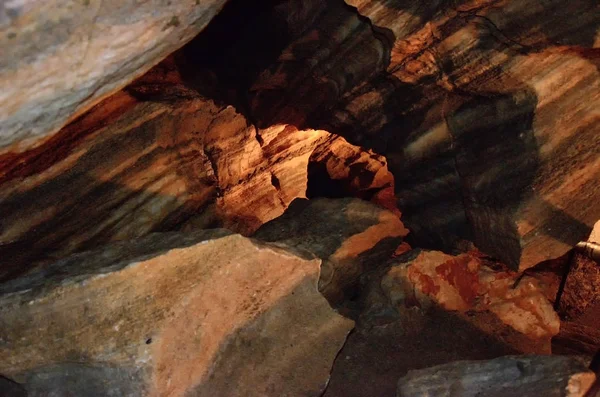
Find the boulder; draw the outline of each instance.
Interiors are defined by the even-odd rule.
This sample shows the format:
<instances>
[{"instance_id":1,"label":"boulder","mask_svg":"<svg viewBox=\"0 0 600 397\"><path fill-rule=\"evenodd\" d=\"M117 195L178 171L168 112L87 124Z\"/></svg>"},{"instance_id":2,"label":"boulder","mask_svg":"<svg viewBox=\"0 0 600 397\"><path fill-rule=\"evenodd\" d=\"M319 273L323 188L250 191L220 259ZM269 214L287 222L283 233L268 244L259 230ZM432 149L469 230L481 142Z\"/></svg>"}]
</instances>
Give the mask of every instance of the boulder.
<instances>
[{"instance_id":1,"label":"boulder","mask_svg":"<svg viewBox=\"0 0 600 397\"><path fill-rule=\"evenodd\" d=\"M408 232L398 217L392 212L365 201L350 198L338 199L319 198L311 200L296 199L282 216L262 226L253 236L263 241L282 243L310 252L323 260L319 285L319 289L333 304L337 305L351 298L355 292L361 275L382 265L392 256Z\"/></svg>"},{"instance_id":2,"label":"boulder","mask_svg":"<svg viewBox=\"0 0 600 397\"><path fill-rule=\"evenodd\" d=\"M542 396L563 397L583 397L594 381L595 376L582 361L572 357L550 356L507 356L487 361L460 361L420 370L411 371L398 382L397 397L413 397L426 395L435 397L454 396L473 397L483 395L493 397L509 396L532 397Z\"/></svg>"},{"instance_id":3,"label":"boulder","mask_svg":"<svg viewBox=\"0 0 600 397\"><path fill-rule=\"evenodd\" d=\"M185 234L173 233L153 234L140 239L108 245L100 250L78 254L44 267L0 286L0 373L22 384L30 395L104 395L209 396L320 395L327 384L332 363L354 323L333 311L317 289L320 261L223 231L217 230Z\"/></svg>"}]
</instances>

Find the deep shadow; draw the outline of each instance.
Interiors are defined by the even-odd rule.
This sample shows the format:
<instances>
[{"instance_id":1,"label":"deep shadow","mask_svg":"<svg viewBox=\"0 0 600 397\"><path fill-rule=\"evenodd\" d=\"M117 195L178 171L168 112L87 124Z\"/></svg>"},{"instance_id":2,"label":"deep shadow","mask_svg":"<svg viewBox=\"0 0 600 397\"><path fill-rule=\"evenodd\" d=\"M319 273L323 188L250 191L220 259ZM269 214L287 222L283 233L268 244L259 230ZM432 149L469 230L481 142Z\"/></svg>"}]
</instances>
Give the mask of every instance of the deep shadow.
<instances>
[{"instance_id":1,"label":"deep shadow","mask_svg":"<svg viewBox=\"0 0 600 397\"><path fill-rule=\"evenodd\" d=\"M0 396L7 397L27 397L27 393L23 386L1 375L0 376Z\"/></svg>"},{"instance_id":2,"label":"deep shadow","mask_svg":"<svg viewBox=\"0 0 600 397\"><path fill-rule=\"evenodd\" d=\"M457 171L460 177L466 212L470 223L474 230L474 241L481 250L503 260L514 269L519 266L521 251L521 237L516 228L516 213L522 203L527 201L533 193L531 187L539 166L538 146L533 130L533 119L537 105L537 97L533 90L525 90L512 94L496 94L485 96L477 96L469 100L448 117L447 122L456 146L455 158Z\"/></svg>"},{"instance_id":3,"label":"deep shadow","mask_svg":"<svg viewBox=\"0 0 600 397\"><path fill-rule=\"evenodd\" d=\"M351 334L334 364L329 385L324 397L357 397L372 396L391 397L396 396L397 381L410 370L425 368L458 360L475 359L490 359L519 352L502 341L484 333L469 323L450 312L436 308L425 315L416 311L407 311L402 317L369 329L359 328Z\"/></svg>"}]
</instances>

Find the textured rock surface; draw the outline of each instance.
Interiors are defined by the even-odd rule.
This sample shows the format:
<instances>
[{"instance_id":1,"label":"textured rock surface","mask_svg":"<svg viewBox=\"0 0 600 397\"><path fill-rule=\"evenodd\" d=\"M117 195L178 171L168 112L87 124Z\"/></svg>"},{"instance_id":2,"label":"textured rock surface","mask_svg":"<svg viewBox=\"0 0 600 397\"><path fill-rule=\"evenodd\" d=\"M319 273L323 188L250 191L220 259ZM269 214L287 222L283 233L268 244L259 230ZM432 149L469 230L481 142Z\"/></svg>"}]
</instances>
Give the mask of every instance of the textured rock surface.
<instances>
[{"instance_id":1,"label":"textured rock surface","mask_svg":"<svg viewBox=\"0 0 600 397\"><path fill-rule=\"evenodd\" d=\"M360 275L386 262L392 255L408 232L398 217L393 213L370 203L356 199L322 199L297 200L292 203L284 215L262 226L253 237L269 242L278 242L310 252L323 260L319 288L329 301L335 304L350 299L355 291Z\"/></svg>"},{"instance_id":2,"label":"textured rock surface","mask_svg":"<svg viewBox=\"0 0 600 397\"><path fill-rule=\"evenodd\" d=\"M29 0L3 1L0 7L0 44L3 54L0 64L0 81L3 87L0 96L0 153L7 150L22 151L40 143L41 139L50 136L74 117L92 106L104 97L117 91L194 37L222 8L225 0L189 0L176 2L157 0L141 2L132 0L120 1L87 0L83 1L47 1L42 3Z\"/></svg>"},{"instance_id":3,"label":"textured rock surface","mask_svg":"<svg viewBox=\"0 0 600 397\"><path fill-rule=\"evenodd\" d=\"M454 314L438 308L425 313L415 308L410 309L399 315L387 306L370 304L372 313L361 316L356 331L351 334L335 362L325 397L336 397L395 396L398 380L410 370L430 367L459 360L474 359L490 359L508 354L516 354L517 350L492 335L487 334Z\"/></svg>"},{"instance_id":4,"label":"textured rock surface","mask_svg":"<svg viewBox=\"0 0 600 397\"><path fill-rule=\"evenodd\" d=\"M20 382L33 395L44 393L87 395L141 395L182 396L187 394L213 396L320 395L327 382L331 365L353 323L335 313L317 290L320 261L305 259L293 253L221 231L190 234L153 234L142 239L108 246L99 251L76 255L0 287L2 315L0 321L0 373Z\"/></svg>"},{"instance_id":5,"label":"textured rock surface","mask_svg":"<svg viewBox=\"0 0 600 397\"><path fill-rule=\"evenodd\" d=\"M251 233L264 223L282 214L292 200L307 195L309 174L313 168L319 170L319 176L346 186L348 194L370 197L380 190L393 188L393 177L387 170L385 159L321 130L300 130L287 124L258 129L233 107L219 104L199 94L198 90L185 85L175 57L171 57L129 87L99 104L38 147L23 153L5 153L0 158L0 278L14 276L35 261L42 259L50 260L117 240L139 237L151 232L186 230L223 226L244 234ZM376 199L392 208L393 200Z\"/></svg>"},{"instance_id":6,"label":"textured rock surface","mask_svg":"<svg viewBox=\"0 0 600 397\"><path fill-rule=\"evenodd\" d=\"M350 143L369 148L388 158L390 171L395 175L398 207L405 215L405 222L421 242L434 246L451 246L457 238L472 239L483 250L515 268L527 268L545 260L560 257L587 234L600 215L600 205L592 193L598 191L600 139L598 109L600 81L597 29L600 19L597 1L580 0L565 6L560 0L511 2L505 1L427 2L390 0L384 1L347 1L351 8L339 2L278 2L255 19L240 24L233 2L231 11L183 50L203 66L211 69L258 125L291 124L299 128L319 128L344 136ZM223 47L220 40L227 26L237 26L227 37L242 37ZM247 55L255 42L264 43L261 52ZM249 10L240 4L238 13Z\"/></svg>"},{"instance_id":7,"label":"textured rock surface","mask_svg":"<svg viewBox=\"0 0 600 397\"><path fill-rule=\"evenodd\" d=\"M583 363L574 358L541 356L508 356L488 361L463 361L411 372L399 381L397 397L405 397L429 395L442 397L458 395L466 397L482 395L493 397L508 396L520 396L525 397L546 396L583 397L595 379L593 372L589 371Z\"/></svg>"},{"instance_id":8,"label":"textured rock surface","mask_svg":"<svg viewBox=\"0 0 600 397\"><path fill-rule=\"evenodd\" d=\"M323 130L342 135L349 143L388 157L388 169L396 175L396 202L419 245L447 249L460 239L473 240L480 249L515 268L525 269L545 260L560 257L588 234L592 224L600 217L600 203L596 198L600 169L599 106L600 78L597 27L600 22L600 11L594 0L579 0L565 7L560 0L511 2L500 0L456 2L421 2L349 0L347 5L340 1L264 2L260 6L232 0L204 32L178 52L174 67L182 72L184 90L173 90L169 74L156 67L149 75L157 86L144 89L134 84L129 93L169 103L200 89L206 97L232 105L257 129L257 139L295 130ZM91 98L116 89L112 79L123 75L130 79L129 67L141 72L160 58L157 51L176 48L172 40L184 41L201 27L188 22L203 21L218 9L216 3L182 4L168 8L149 2L129 13L127 2L114 7L92 1L67 11L71 2L58 7L56 13L73 17L75 8L84 8L77 22L97 34L108 30L121 39L110 42L111 35L92 35L110 43L105 47L90 45L89 54L111 54L113 43L120 51L131 46L144 47L130 37L142 30L139 41L153 49L143 54L127 52L130 62L114 73L104 68L103 80L88 84L60 71L75 87L95 92ZM26 86L17 96L8 91L2 110L12 114L17 107L35 108L41 118L26 117L31 125L23 124L28 133L37 134L37 125L53 118L57 110L65 120L78 114L66 102L76 97L70 86L51 96L52 110L39 105L38 95L48 95L38 88L53 81L43 73L37 73L40 84L12 76L10 89L24 81ZM60 139L50 139L44 149L14 146L0 155L1 172L31 172L30 163L46 163L65 155L56 145L72 145L85 130L65 130ZM31 51L28 35L10 34L19 18L38 15L43 8L12 2L3 9L8 48L13 51ZM266 189L270 178L276 185L283 171L277 170L272 178L264 173L256 176L254 188ZM267 204L249 201L248 210L230 223L235 226L251 220L250 213ZM100 77L84 67L103 67L103 62L86 62L74 73L93 80ZM230 201L245 197L244 188L230 186ZM110 16L128 14L127 25L111 25ZM52 22L47 40L56 40L59 22ZM69 31L68 40L95 43ZM279 195L285 203L286 194L272 194L269 199L276 208ZM84 24L89 13L96 10L96 24ZM101 57L113 66L120 65L118 57ZM365 177L359 175L360 193L365 196ZM340 188L356 187L356 181L336 184ZM156 91L170 92L171 96L156 99ZM382 172L371 181L386 183ZM140 17L149 9L155 10L152 18ZM337 156L317 155L330 163ZM55 17L51 13L39 17L41 22ZM202 157L193 159L194 167L201 167ZM153 34L158 26L161 30L161 42ZM356 179L358 166L346 174ZM114 122L102 116L93 123ZM5 59L17 63L19 53ZM174 13L163 21L161 11ZM28 98L26 106L14 98ZM123 26L128 28L127 36L118 30ZM271 150L283 150L274 141ZM261 223L258 218L247 232ZM20 141L16 135L7 141Z\"/></svg>"},{"instance_id":9,"label":"textured rock surface","mask_svg":"<svg viewBox=\"0 0 600 397\"><path fill-rule=\"evenodd\" d=\"M560 320L543 292L543 287L536 279L526 276L520 277L514 272L493 270L483 265L482 259L466 254L455 256L433 251L422 251L413 259L406 263L392 267L382 282L385 291L392 301L396 300L401 305L417 304L426 308L433 302L447 310L456 311L467 314L465 318L485 331L501 334L506 332L496 324L491 326L486 312L490 313L504 324L533 341L521 343L525 351L550 353L551 338L559 332ZM474 313L483 312L483 318ZM411 302L411 294L417 302Z\"/></svg>"},{"instance_id":10,"label":"textured rock surface","mask_svg":"<svg viewBox=\"0 0 600 397\"><path fill-rule=\"evenodd\" d=\"M583 314L587 308L595 304L600 304L600 264L593 260L586 257L579 253L575 253L573 259L572 263L566 278L560 301L559 313L564 317L570 320L574 320ZM600 220L595 225L587 241L600 243Z\"/></svg>"}]
</instances>

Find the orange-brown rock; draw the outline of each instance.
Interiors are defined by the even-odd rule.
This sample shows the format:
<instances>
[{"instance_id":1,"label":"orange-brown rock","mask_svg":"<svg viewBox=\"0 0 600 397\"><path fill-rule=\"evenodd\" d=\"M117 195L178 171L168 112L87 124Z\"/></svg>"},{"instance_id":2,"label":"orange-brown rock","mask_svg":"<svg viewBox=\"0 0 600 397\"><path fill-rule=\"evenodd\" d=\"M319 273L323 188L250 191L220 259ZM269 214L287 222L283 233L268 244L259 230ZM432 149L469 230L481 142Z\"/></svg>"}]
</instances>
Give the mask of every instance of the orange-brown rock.
<instances>
[{"instance_id":1,"label":"orange-brown rock","mask_svg":"<svg viewBox=\"0 0 600 397\"><path fill-rule=\"evenodd\" d=\"M0 95L0 153L10 150L20 152L32 148L56 132L70 120L141 75L168 55L198 34L226 2L222 0L190 0L173 2L156 0L141 2L132 0L108 2L100 0L38 2L26 0L3 2L0 8L0 47L3 53L0 65L0 81L2 88Z\"/></svg>"},{"instance_id":2,"label":"orange-brown rock","mask_svg":"<svg viewBox=\"0 0 600 397\"><path fill-rule=\"evenodd\" d=\"M516 348L528 352L539 352L550 353L550 339L559 332L560 321L543 292L543 287L534 277L520 276L515 272L494 270L483 265L479 258L466 254L454 256L434 251L420 251L411 261L392 267L381 283L391 300L402 306L418 305L425 308L435 304L447 310L464 313L467 320L490 333L507 334L499 330L507 327L532 343L512 342ZM496 324L491 327L487 312L496 318Z\"/></svg>"},{"instance_id":3,"label":"orange-brown rock","mask_svg":"<svg viewBox=\"0 0 600 397\"><path fill-rule=\"evenodd\" d=\"M137 237L156 231L189 230L221 225L246 234L281 214L292 200L306 195L308 160L319 139L329 135L326 131L300 130L290 126L277 126L259 131L231 106L220 106L183 88L175 101L140 101L127 92L120 92L71 124L38 150L17 155L8 155L1 158L0 189L0 230L1 272L5 275L16 274L33 260L55 258L101 245L107 242Z\"/></svg>"},{"instance_id":4,"label":"orange-brown rock","mask_svg":"<svg viewBox=\"0 0 600 397\"><path fill-rule=\"evenodd\" d=\"M321 198L309 200L297 200L292 203L284 215L262 226L253 237L264 241L281 243L308 251L323 260L319 285L319 289L331 303L338 305L351 298L355 292L360 276L364 273L373 270L390 259L408 232L398 217L393 213L368 202L356 199L330 199Z\"/></svg>"},{"instance_id":5,"label":"orange-brown rock","mask_svg":"<svg viewBox=\"0 0 600 397\"><path fill-rule=\"evenodd\" d=\"M331 135L317 146L310 157L309 172L309 188L308 195L316 197L336 197L353 196L368 199L385 189L394 188L394 177L388 169L385 157L377 154L371 150L367 150L349 143L342 137ZM393 202L387 205L394 207L390 209L397 210ZM386 202L382 194L381 203Z\"/></svg>"},{"instance_id":6,"label":"orange-brown rock","mask_svg":"<svg viewBox=\"0 0 600 397\"><path fill-rule=\"evenodd\" d=\"M274 247L223 231L186 234L170 233L150 235L141 239L109 245L99 250L73 256L0 286L0 373L20 383L32 395L86 395L209 396L320 395L327 383L332 363L353 323L334 312L317 289L320 260L307 259L281 247Z\"/></svg>"},{"instance_id":7,"label":"orange-brown rock","mask_svg":"<svg viewBox=\"0 0 600 397\"><path fill-rule=\"evenodd\" d=\"M4 214L0 223L0 278L14 276L36 261L51 260L117 240L139 237L154 232L223 226L247 235L264 223L282 214L293 199L306 196L312 167L322 168L326 177L348 187L347 194L371 196L382 189L393 187L393 177L387 170L385 158L355 146L322 130L301 130L291 125L277 125L258 129L233 107L217 103L200 94L212 84L188 85L185 78L185 61L178 55L167 59L128 87L99 104L39 146L21 153L9 152L0 155L0 213ZM388 197L386 205L393 209L393 203Z\"/></svg>"},{"instance_id":8,"label":"orange-brown rock","mask_svg":"<svg viewBox=\"0 0 600 397\"><path fill-rule=\"evenodd\" d=\"M493 0L485 1L443 2L347 0L348 8L339 2L279 2L255 19L239 26L234 34L245 37L221 48L210 44L239 19L225 19L183 49L205 67L209 68L234 95L259 127L288 123L300 128L319 128L341 135L349 142L384 155L395 178L396 199L403 219L421 245L450 247L459 239L473 240L480 249L515 268L525 269L543 261L560 257L587 234L600 215L600 203L592 197L598 190L600 124L596 109L600 100L599 43L596 35L600 17L595 0L579 0L565 7L560 0L511 2ZM253 42L261 42L261 52L246 56Z\"/></svg>"},{"instance_id":9,"label":"orange-brown rock","mask_svg":"<svg viewBox=\"0 0 600 397\"><path fill-rule=\"evenodd\" d=\"M343 136L350 144L362 147L362 152L387 156L386 166L395 176L395 200L417 242L426 247L450 247L459 239L473 240L480 249L515 268L525 269L545 260L560 257L588 234L592 223L600 217L599 201L594 199L600 170L597 108L599 87L597 24L600 14L594 1L582 0L565 7L557 0L538 5L532 0L514 4L503 1L434 2L426 4L417 2L350 0L343 2L266 2L256 6L233 1L198 37L176 54L174 64L184 75L175 83L171 75L152 72L162 83L151 89L170 93L157 100L171 104L200 91L204 97L231 104L259 129L256 140L275 132L326 130ZM41 8L10 5L4 15L9 65L17 65L19 54L32 50L30 36L13 32L18 21L52 21L47 39L67 38L66 45L90 42L88 54L105 54L95 63L87 59L69 75L60 64L60 78L69 83L51 95L38 87L50 88L58 68L47 68L30 79L12 78L2 110L17 117L2 127L21 129L33 137L47 134L39 125L52 124L53 130L148 68L196 32L218 8L217 3L179 4L164 21L161 7L149 3L137 8L124 25L112 19L131 5L126 2L115 8L92 2L82 5L74 32L58 37L55 16L65 16L67 27L75 15L67 3L44 15ZM8 148L9 143L21 141L22 135L8 135L0 159L0 173L28 174L65 156L65 145L73 149L94 123L113 123L119 112L106 110L99 116L86 115L89 127L64 130L51 138ZM269 214L253 214L260 206L278 206L278 195L285 204L288 194L271 192L267 203L251 201L248 211L232 214L231 226L251 231L279 209L268 209ZM229 196L221 199L232 204L247 195L228 178ZM378 172L359 161L348 175L366 177ZM26 65L42 66L57 56L56 47L43 48L53 55ZM254 180L262 190L270 177L263 172ZM130 87L129 93L139 99L149 92ZM94 32L93 39L77 33L81 27ZM272 179L275 186L285 172L279 169ZM394 209L389 197L376 201ZM60 52L61 60L70 60L70 52ZM354 181L335 185L356 188ZM94 23L84 23L92 14L98 16ZM359 178L360 190L371 184ZM152 19L139 16L153 9ZM141 31L139 41L129 39ZM281 148L274 142L270 153ZM71 84L82 92L71 93ZM359 173L358 164L369 170ZM185 89L172 90L177 83ZM127 26L127 36L119 30ZM26 67L18 73L32 72Z\"/></svg>"}]
</instances>

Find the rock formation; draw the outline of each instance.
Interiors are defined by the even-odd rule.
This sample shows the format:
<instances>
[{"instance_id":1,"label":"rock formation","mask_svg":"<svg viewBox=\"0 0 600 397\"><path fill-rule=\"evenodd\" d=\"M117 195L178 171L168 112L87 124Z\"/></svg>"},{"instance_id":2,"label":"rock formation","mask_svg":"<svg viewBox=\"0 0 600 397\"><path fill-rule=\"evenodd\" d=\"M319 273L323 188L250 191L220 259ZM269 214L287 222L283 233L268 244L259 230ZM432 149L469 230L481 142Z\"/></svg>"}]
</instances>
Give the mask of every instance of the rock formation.
<instances>
[{"instance_id":1,"label":"rock formation","mask_svg":"<svg viewBox=\"0 0 600 397\"><path fill-rule=\"evenodd\" d=\"M202 396L318 395L326 385L331 364L351 327L353 322L335 313L316 289L320 260L302 258L296 254L221 231L190 234L153 234L141 239L108 246L100 250L73 256L1 287L0 372L22 383L30 395L132 395L181 396L191 393Z\"/></svg>"},{"instance_id":2,"label":"rock formation","mask_svg":"<svg viewBox=\"0 0 600 397\"><path fill-rule=\"evenodd\" d=\"M0 6L0 46L3 50L0 72L3 88L0 94L0 149L21 152L35 146L103 98L119 90L198 34L224 5L225 0L189 0L176 2L155 0L141 3L133 0L110 2L99 0L35 2L29 0L5 1Z\"/></svg>"},{"instance_id":3,"label":"rock formation","mask_svg":"<svg viewBox=\"0 0 600 397\"><path fill-rule=\"evenodd\" d=\"M13 0L0 3L0 265L0 395L283 396L504 395L583 396L599 370L600 333L599 264L574 248L578 242L598 240L591 226L600 219L600 6L595 0L465 0L447 1L353 0L245 2L241 0L131 1L51 1Z\"/></svg>"},{"instance_id":4,"label":"rock formation","mask_svg":"<svg viewBox=\"0 0 600 397\"><path fill-rule=\"evenodd\" d=\"M323 176L348 182L348 192L374 192L393 185L393 176L386 170L386 161L324 131L300 130L290 125L280 125L259 130L231 106L218 105L182 84L180 75L170 62L166 62L132 86L102 102L35 150L21 154L7 153L0 161L4 165L0 174L0 212L4 215L0 223L1 244L0 275L17 274L33 261L57 259L71 253L94 248L107 242L139 237L151 232L198 229L222 226L249 235L264 223L282 214L293 199L306 196L310 162L326 164ZM351 175L351 170L360 168L360 176ZM354 155L356 164L344 163ZM318 148L318 153L312 161L311 156ZM156 91L167 84L169 89Z\"/></svg>"},{"instance_id":5,"label":"rock formation","mask_svg":"<svg viewBox=\"0 0 600 397\"><path fill-rule=\"evenodd\" d=\"M262 226L253 237L269 242L277 242L308 251L324 261L321 270L319 289L330 302L335 305L348 301L355 292L360 276L388 260L402 243L402 239L408 234L399 218L393 213L371 204L355 199L343 199L335 200L325 199L303 200L298 199L292 203L284 215Z\"/></svg>"},{"instance_id":6,"label":"rock formation","mask_svg":"<svg viewBox=\"0 0 600 397\"><path fill-rule=\"evenodd\" d=\"M319 128L342 135L351 143L366 147L386 156L396 180L396 196L408 226L422 242L439 248L451 246L457 238L473 239L478 247L514 267L528 268L544 260L558 258L587 235L600 214L597 201L584 192L598 192L597 178L599 149L597 106L600 80L596 31L600 18L596 2L582 0L565 7L557 0L537 6L532 2L514 3L494 1L448 2L406 2L392 1L348 1L354 9L340 2L280 2L260 18L240 25L230 34L244 37L221 49L211 45L229 23L237 23L234 3L229 4L232 10L183 50L190 58L211 69L258 125L292 124L300 128ZM279 37L254 56L245 56L249 44L275 35ZM202 61L210 53L210 61Z\"/></svg>"},{"instance_id":7,"label":"rock formation","mask_svg":"<svg viewBox=\"0 0 600 397\"><path fill-rule=\"evenodd\" d=\"M462 313L467 321L491 334L501 335L501 339L514 339L507 343L525 352L551 353L551 338L559 332L560 320L543 292L543 286L535 279L529 276L521 276L511 271L498 271L484 265L480 258L466 254L452 256L439 252L419 252L411 261L392 267L382 281L382 286L392 302L403 306L418 305L426 308L434 303L447 310ZM490 315L496 318L503 327L496 324L489 329ZM522 341L514 340L515 334L521 335Z\"/></svg>"},{"instance_id":8,"label":"rock formation","mask_svg":"<svg viewBox=\"0 0 600 397\"><path fill-rule=\"evenodd\" d=\"M470 361L463 361L419 371L412 371L406 376L400 380L398 387L398 397L420 396L424 395L447 396L457 395L466 396L475 396L484 394L489 397L515 395L526 397L543 395L556 396L583 397L595 378L594 374L590 371L580 361L563 357L512 357L508 356L486 362Z\"/></svg>"}]
</instances>

